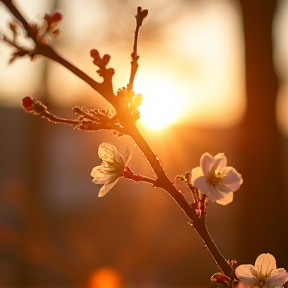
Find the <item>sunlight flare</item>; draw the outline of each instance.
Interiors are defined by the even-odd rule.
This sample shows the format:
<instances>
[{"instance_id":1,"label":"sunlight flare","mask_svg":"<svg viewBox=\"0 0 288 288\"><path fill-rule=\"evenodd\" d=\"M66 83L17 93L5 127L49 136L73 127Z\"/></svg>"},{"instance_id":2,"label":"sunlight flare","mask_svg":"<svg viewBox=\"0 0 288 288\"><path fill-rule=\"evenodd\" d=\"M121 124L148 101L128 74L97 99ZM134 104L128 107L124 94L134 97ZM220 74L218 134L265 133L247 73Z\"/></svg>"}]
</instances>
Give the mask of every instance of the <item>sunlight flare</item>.
<instances>
[{"instance_id":1,"label":"sunlight flare","mask_svg":"<svg viewBox=\"0 0 288 288\"><path fill-rule=\"evenodd\" d=\"M141 77L141 82L135 83L135 88L140 91L143 96L143 100L142 104L139 108L140 112L140 122L147 128L154 130L160 130L165 128L171 125L176 122L180 118L183 107L183 99L180 98L181 94L174 83L168 79L161 77L161 78L157 75L150 75L145 77Z\"/></svg>"}]
</instances>

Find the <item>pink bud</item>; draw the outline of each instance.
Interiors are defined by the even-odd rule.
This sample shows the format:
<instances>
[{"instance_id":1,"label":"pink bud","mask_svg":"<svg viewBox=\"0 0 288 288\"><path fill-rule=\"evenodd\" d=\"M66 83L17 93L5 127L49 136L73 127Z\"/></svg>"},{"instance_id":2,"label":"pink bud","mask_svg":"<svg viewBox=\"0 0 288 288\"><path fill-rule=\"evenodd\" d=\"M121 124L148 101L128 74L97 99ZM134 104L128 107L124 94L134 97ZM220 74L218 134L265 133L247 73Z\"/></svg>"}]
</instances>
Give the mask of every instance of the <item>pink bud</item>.
<instances>
[{"instance_id":1,"label":"pink bud","mask_svg":"<svg viewBox=\"0 0 288 288\"><path fill-rule=\"evenodd\" d=\"M52 23L53 22L58 22L62 21L63 17L62 13L58 12L54 12L51 16Z\"/></svg>"},{"instance_id":2,"label":"pink bud","mask_svg":"<svg viewBox=\"0 0 288 288\"><path fill-rule=\"evenodd\" d=\"M22 105L24 109L28 112L33 111L34 107L34 99L32 98L33 97L27 96L23 98L22 101Z\"/></svg>"}]
</instances>

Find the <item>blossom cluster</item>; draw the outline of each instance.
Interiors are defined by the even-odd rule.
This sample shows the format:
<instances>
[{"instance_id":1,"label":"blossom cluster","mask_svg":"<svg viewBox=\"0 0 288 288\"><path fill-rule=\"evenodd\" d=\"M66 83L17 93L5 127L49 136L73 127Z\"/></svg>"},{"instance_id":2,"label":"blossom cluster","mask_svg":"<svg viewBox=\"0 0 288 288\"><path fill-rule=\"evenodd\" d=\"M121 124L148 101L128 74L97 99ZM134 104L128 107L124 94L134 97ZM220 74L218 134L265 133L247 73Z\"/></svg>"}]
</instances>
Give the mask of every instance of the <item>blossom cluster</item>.
<instances>
[{"instance_id":1,"label":"blossom cluster","mask_svg":"<svg viewBox=\"0 0 288 288\"><path fill-rule=\"evenodd\" d=\"M227 159L224 153L220 153L213 157L208 153L204 153L200 160L200 166L192 169L191 174L190 184L197 188L201 195L206 195L210 201L225 205L233 201L233 192L239 189L243 181L242 176L233 167L227 166ZM99 197L103 196L116 184L120 177L125 176L124 172L127 167L132 155L128 144L126 149L126 153L122 154L113 144L107 143L103 143L99 146L98 153L102 161L101 165L94 167L91 173L94 183L103 185L99 193Z\"/></svg>"},{"instance_id":2,"label":"blossom cluster","mask_svg":"<svg viewBox=\"0 0 288 288\"><path fill-rule=\"evenodd\" d=\"M97 150L102 163L92 169L91 174L94 183L101 185L98 196L103 197L108 191L112 189L121 177L135 181L143 181L166 190L180 206L192 222L191 224L202 239L221 271L213 278L219 287L231 287L236 282L245 287L274 288L288 288L288 272L283 268L277 268L274 256L268 253L259 255L254 265L248 264L237 265L236 260L226 260L218 250L208 232L205 219L208 201L226 205L233 201L235 191L239 189L243 182L242 175L238 173L236 169L227 165L227 159L223 152L213 156L206 152L200 157L200 165L185 174L178 177L187 184L187 191L181 191L166 175L158 159L148 156L154 153L148 148L142 149L158 179L154 179L134 173L129 166L132 155L131 150L132 145L127 145L125 153L120 152L115 145L108 143L102 143ZM23 98L22 105L26 112L34 114L46 119L50 122L70 124L77 130L92 131L103 129L111 130L118 135L128 134L139 147L146 147L146 141L137 135L128 123L134 124L140 117L139 107L143 99L141 94L134 95L133 82L138 67L137 42L139 29L144 19L148 14L148 10L138 7L136 17L136 29L134 39L133 51L131 55L131 73L128 85L120 89L113 95L112 77L114 73L114 68L106 68L110 60L110 55L105 54L101 57L97 49L92 49L89 54L93 59L93 64L99 68L96 72L103 78L104 82L98 83L63 58L50 47L52 40L61 34L58 27L64 16L58 12L45 15L41 24L29 24L15 7L10 0L1 0L21 23L26 32L27 37L32 39L36 46L32 49L23 47L16 41L19 35L18 31L20 26L17 22L11 22L9 27L13 34L12 38L4 36L2 40L16 49L12 55L10 63L17 59L26 55L33 59L38 55L52 59L61 64L86 82L104 97L115 109L112 116L108 110L87 109L83 107L75 107L74 111L78 119L66 119L57 117L49 112L46 106L40 101L29 96ZM151 159L158 163L153 165Z\"/></svg>"},{"instance_id":3,"label":"blossom cluster","mask_svg":"<svg viewBox=\"0 0 288 288\"><path fill-rule=\"evenodd\" d=\"M239 189L243 181L242 176L233 167L227 166L227 159L224 153L220 153L213 157L210 153L204 153L200 160L200 166L192 169L191 174L190 185L197 188L200 194L206 196L210 201L225 205L229 203L233 200L233 192ZM121 177L131 178L134 174L126 172L131 171L128 165L132 155L130 145L126 146L126 151L123 155L114 144L107 143L103 143L99 146L98 153L102 163L98 166L94 167L91 173L94 183L103 185L101 188L98 196L102 197L114 186ZM288 274L286 270L282 268L277 268L275 257L267 252L258 256L254 266L250 264L246 264L240 265L235 269L235 273L241 285L245 287L274 288L281 288L288 285Z\"/></svg>"}]
</instances>

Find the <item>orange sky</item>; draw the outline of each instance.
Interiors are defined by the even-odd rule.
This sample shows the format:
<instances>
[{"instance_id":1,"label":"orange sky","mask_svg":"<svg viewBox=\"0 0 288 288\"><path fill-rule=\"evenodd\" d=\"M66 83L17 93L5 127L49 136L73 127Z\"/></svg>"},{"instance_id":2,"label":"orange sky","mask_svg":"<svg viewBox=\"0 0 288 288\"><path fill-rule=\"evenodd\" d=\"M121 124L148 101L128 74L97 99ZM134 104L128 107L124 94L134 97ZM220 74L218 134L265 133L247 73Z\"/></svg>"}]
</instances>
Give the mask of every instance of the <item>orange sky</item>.
<instances>
[{"instance_id":1,"label":"orange sky","mask_svg":"<svg viewBox=\"0 0 288 288\"><path fill-rule=\"evenodd\" d=\"M154 129L175 123L191 123L202 126L228 127L239 122L245 110L244 67L244 50L242 38L241 21L236 2L207 1L205 5L176 5L169 7L162 1L143 0L138 3L149 10L149 15L140 33L138 52L140 56L139 67L135 82L135 92L143 94L142 115L142 123ZM123 7L118 3L117 11L112 10L100 1L94 1L93 6L88 0L86 5L75 0L72 5L65 0L58 10L64 13L63 36L57 43L60 52L94 78L95 70L89 55L89 49L96 48L103 54L108 53L112 56L110 64L116 71L114 79L115 90L126 85L129 78L130 64L130 56L133 39L135 7ZM40 70L43 61L31 62L27 59L23 59L8 67L7 63L11 49L0 43L0 102L5 105L19 105L21 98L26 95L36 94L41 76ZM70 106L74 104L99 105L91 88L61 67L53 64L49 66L49 87L50 99L60 105ZM18 0L19 7L32 19L36 21L42 13L49 11L49 1L26 0L25 2ZM0 7L0 31L8 31L5 27L8 17L1 5ZM288 19L282 11L279 18ZM159 12L163 11L163 17L159 17ZM288 97L282 97L281 104ZM101 101L101 105L105 106L105 102ZM103 27L107 27L106 33Z\"/></svg>"}]
</instances>

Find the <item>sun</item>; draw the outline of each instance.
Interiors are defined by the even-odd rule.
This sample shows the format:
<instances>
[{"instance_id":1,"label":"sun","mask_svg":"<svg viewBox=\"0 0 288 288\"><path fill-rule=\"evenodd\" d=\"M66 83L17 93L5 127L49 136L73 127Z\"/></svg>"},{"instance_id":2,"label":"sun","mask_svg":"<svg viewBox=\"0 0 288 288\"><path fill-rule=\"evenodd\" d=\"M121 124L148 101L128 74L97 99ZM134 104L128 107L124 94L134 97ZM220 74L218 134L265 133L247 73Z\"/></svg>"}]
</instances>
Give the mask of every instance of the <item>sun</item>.
<instances>
[{"instance_id":1,"label":"sun","mask_svg":"<svg viewBox=\"0 0 288 288\"><path fill-rule=\"evenodd\" d=\"M141 82L135 83L135 88L142 94L143 98L143 102L139 108L140 114L140 123L147 128L154 130L160 130L165 128L169 126L177 121L181 115L183 104L176 86L173 82L167 79L158 77L156 76L150 75L145 77L141 77Z\"/></svg>"}]
</instances>

